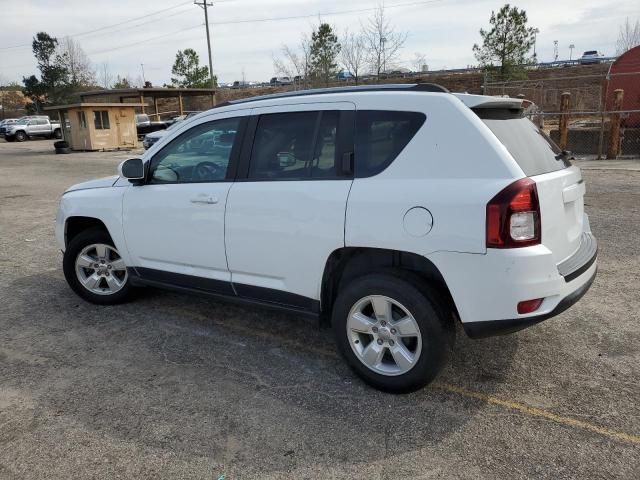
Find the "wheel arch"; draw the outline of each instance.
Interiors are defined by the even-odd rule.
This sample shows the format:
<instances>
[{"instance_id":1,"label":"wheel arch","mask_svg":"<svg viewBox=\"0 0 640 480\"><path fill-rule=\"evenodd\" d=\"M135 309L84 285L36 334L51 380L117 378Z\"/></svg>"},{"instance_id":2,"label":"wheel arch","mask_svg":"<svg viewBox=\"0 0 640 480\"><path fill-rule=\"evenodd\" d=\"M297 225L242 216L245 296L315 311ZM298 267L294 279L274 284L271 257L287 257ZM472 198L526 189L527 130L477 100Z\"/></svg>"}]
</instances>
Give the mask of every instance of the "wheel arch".
<instances>
[{"instance_id":1,"label":"wheel arch","mask_svg":"<svg viewBox=\"0 0 640 480\"><path fill-rule=\"evenodd\" d=\"M79 234L87 230L94 229L104 230L110 237L113 242L113 238L110 233L104 222L98 218L82 216L71 216L65 220L65 247Z\"/></svg>"},{"instance_id":2,"label":"wheel arch","mask_svg":"<svg viewBox=\"0 0 640 480\"><path fill-rule=\"evenodd\" d=\"M326 261L322 279L320 296L321 304L320 325L325 326L330 325L332 307L341 285L361 275L393 269L402 270L414 274L437 291L456 318L459 318L456 306L450 291L443 276L435 264L425 257L414 253L404 251L363 247L343 247L332 252Z\"/></svg>"}]
</instances>

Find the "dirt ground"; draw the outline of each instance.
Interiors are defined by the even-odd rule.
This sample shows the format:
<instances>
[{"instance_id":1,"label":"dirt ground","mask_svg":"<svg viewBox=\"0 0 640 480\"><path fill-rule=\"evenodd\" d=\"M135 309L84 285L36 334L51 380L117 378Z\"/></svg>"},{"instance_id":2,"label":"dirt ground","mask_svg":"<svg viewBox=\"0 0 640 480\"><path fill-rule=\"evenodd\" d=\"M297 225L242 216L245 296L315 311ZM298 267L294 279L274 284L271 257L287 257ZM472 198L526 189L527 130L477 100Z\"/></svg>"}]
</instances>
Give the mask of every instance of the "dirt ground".
<instances>
[{"instance_id":1,"label":"dirt ground","mask_svg":"<svg viewBox=\"0 0 640 480\"><path fill-rule=\"evenodd\" d=\"M61 270L61 255L54 242L53 228L58 199L67 185L114 173L117 163L133 154L124 152L53 155L51 141L7 143L0 139L0 479L89 478L246 479L337 479L518 478L640 479L640 184L640 161L581 162L587 187L586 208L600 243L599 276L584 299L562 315L514 335L471 341L459 330L453 360L432 386L411 395L393 396L370 389L357 379L338 357L330 333L301 318L150 289L130 304L101 308L81 301L66 285Z\"/></svg>"}]
</instances>

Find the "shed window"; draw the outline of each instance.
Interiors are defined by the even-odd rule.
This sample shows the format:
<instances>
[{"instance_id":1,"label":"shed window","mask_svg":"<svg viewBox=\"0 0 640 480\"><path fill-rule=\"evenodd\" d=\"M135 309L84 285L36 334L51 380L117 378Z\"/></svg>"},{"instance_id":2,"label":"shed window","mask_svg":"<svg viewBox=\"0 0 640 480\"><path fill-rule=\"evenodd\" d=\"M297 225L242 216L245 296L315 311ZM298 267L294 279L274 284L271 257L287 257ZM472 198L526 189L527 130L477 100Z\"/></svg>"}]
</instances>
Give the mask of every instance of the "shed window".
<instances>
[{"instance_id":1,"label":"shed window","mask_svg":"<svg viewBox=\"0 0 640 480\"><path fill-rule=\"evenodd\" d=\"M87 128L86 118L85 113L84 111L79 111L78 113L77 111L78 121L81 129L82 128Z\"/></svg>"},{"instance_id":2,"label":"shed window","mask_svg":"<svg viewBox=\"0 0 640 480\"><path fill-rule=\"evenodd\" d=\"M94 111L94 121L95 129L108 129L110 128L108 111Z\"/></svg>"}]
</instances>

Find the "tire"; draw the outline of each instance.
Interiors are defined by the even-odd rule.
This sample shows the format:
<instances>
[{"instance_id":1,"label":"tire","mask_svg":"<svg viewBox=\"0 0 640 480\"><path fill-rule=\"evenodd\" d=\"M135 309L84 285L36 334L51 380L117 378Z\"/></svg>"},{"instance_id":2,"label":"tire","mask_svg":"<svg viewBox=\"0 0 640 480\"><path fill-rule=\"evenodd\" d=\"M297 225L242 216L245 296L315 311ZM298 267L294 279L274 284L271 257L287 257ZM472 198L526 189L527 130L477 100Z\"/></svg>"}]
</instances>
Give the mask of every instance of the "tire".
<instances>
[{"instance_id":1,"label":"tire","mask_svg":"<svg viewBox=\"0 0 640 480\"><path fill-rule=\"evenodd\" d=\"M403 271L393 271L389 273L375 273L356 278L341 289L334 304L332 322L334 334L339 351L356 374L372 387L389 393L409 393L420 389L433 381L446 362L453 346L455 330L450 313L443 302L439 302L437 294L417 276ZM388 304L393 305L386 315L377 315L373 309L373 298L382 312ZM354 313L364 315L365 321L357 321L350 319ZM377 359L367 365L364 358ZM383 321L391 311L391 321ZM368 353L382 352L378 355L368 356ZM354 327L358 330L369 331L365 333L355 332Z\"/></svg>"},{"instance_id":2,"label":"tire","mask_svg":"<svg viewBox=\"0 0 640 480\"><path fill-rule=\"evenodd\" d=\"M22 131L17 131L14 136L15 140L19 142L23 142L27 140L28 138L27 134L26 133Z\"/></svg>"},{"instance_id":3,"label":"tire","mask_svg":"<svg viewBox=\"0 0 640 480\"><path fill-rule=\"evenodd\" d=\"M55 148L55 153L58 154L67 154L71 153L71 149L69 148Z\"/></svg>"},{"instance_id":4,"label":"tire","mask_svg":"<svg viewBox=\"0 0 640 480\"><path fill-rule=\"evenodd\" d=\"M58 139L62 138L62 133L60 129L55 129L52 136L53 138Z\"/></svg>"},{"instance_id":5,"label":"tire","mask_svg":"<svg viewBox=\"0 0 640 480\"><path fill-rule=\"evenodd\" d=\"M79 234L69 243L64 254L63 263L63 269L66 280L73 291L88 302L103 305L112 305L124 302L129 299L131 292L130 281L124 263L119 255L108 233L100 229L90 229ZM86 280L87 287L82 283L81 278ZM86 269L83 265L89 265ZM99 264L99 268L93 268ZM92 290L91 285L95 285Z\"/></svg>"},{"instance_id":6,"label":"tire","mask_svg":"<svg viewBox=\"0 0 640 480\"><path fill-rule=\"evenodd\" d=\"M54 142L54 148L58 149L59 148L68 148L69 146L68 142L61 140L62 141L58 141Z\"/></svg>"}]
</instances>

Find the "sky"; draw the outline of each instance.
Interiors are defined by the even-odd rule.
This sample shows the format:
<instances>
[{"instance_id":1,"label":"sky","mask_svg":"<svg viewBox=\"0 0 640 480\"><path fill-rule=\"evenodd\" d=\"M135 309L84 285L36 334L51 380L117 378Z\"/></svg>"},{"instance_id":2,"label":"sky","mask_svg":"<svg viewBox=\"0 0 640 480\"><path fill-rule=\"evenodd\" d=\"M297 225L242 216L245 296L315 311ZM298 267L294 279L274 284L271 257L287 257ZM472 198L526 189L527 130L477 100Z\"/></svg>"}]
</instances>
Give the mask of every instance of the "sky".
<instances>
[{"instance_id":1,"label":"sky","mask_svg":"<svg viewBox=\"0 0 640 480\"><path fill-rule=\"evenodd\" d=\"M177 50L192 48L199 54L201 64L207 65L207 50L203 11L190 0L159 0L139 2L128 0L0 0L0 75L0 84L21 80L25 76L37 73L36 64L31 51L31 41L36 32L44 31L58 38L70 36L82 46L98 73L106 69L113 76L128 76L137 82L143 77L157 86L170 82L171 70ZM213 0L213 6L209 8L209 20L212 37L213 69L220 82L247 81L268 81L274 74L273 57L279 55L283 44L297 46L303 33L311 31L320 18L333 26L339 35L347 29L357 32L372 14L380 0ZM412 69L416 52L425 55L430 70L465 67L476 63L472 51L473 44L480 41L479 28L488 27L491 11L500 9L504 2L488 0L385 0L386 14L397 31L407 33L407 39L401 52L399 66ZM574 44L573 58L587 50L598 50L606 56L614 55L619 26L629 17L634 22L640 15L637 1L537 0L533 1L515 1L510 3L527 11L530 25L539 28L536 48L539 61L553 61L554 39L558 41L559 59L569 59L569 45Z\"/></svg>"}]
</instances>

